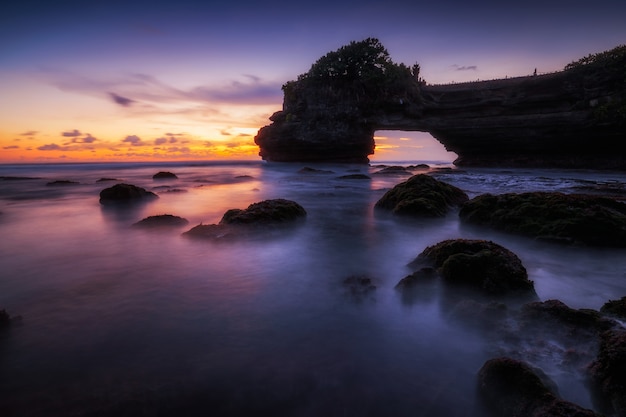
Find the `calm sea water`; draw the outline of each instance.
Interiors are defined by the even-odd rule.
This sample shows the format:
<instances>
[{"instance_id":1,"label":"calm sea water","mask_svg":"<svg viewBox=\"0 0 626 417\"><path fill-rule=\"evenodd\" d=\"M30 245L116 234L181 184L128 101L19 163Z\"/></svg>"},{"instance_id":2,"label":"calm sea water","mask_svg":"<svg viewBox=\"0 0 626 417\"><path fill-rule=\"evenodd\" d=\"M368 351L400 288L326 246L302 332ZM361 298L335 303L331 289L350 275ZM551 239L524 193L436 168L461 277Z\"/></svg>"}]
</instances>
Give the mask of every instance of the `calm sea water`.
<instances>
[{"instance_id":1,"label":"calm sea water","mask_svg":"<svg viewBox=\"0 0 626 417\"><path fill-rule=\"evenodd\" d=\"M0 181L0 307L24 320L0 341L0 415L26 416L286 415L291 416L482 416L474 397L476 374L484 362L506 348L449 319L436 292L407 303L393 287L410 272L406 265L427 246L452 237L491 239L516 253L522 260L542 300L557 298L571 307L599 309L607 300L626 296L626 251L560 246L460 225L456 212L441 220L405 221L374 212L373 206L386 190L407 177L372 175L371 181L337 179L341 175L359 172L371 175L380 168L354 165L314 165L330 173L298 173L305 164L268 164L261 162L221 163L30 165L0 165L0 177L31 177ZM432 169L429 174L463 189L470 195L538 190L607 193L623 198L626 181L624 173L552 170ZM198 224L218 223L225 210L272 198L297 200L309 213L304 224L286 234L233 242L211 242L186 239L180 233ZM99 205L98 192L114 183L96 181L106 176L156 191L160 199L129 209L112 209ZM557 383L564 398L592 408L581 374L559 366L559 361L540 357L542 352L526 359L542 367ZM131 229L132 223L155 214L175 214L191 221L188 227L160 232ZM377 289L362 296L354 296L342 282L354 275L370 277ZM176 173L178 180L153 180L151 175L164 170ZM69 180L79 184L48 186L48 181Z\"/></svg>"}]
</instances>

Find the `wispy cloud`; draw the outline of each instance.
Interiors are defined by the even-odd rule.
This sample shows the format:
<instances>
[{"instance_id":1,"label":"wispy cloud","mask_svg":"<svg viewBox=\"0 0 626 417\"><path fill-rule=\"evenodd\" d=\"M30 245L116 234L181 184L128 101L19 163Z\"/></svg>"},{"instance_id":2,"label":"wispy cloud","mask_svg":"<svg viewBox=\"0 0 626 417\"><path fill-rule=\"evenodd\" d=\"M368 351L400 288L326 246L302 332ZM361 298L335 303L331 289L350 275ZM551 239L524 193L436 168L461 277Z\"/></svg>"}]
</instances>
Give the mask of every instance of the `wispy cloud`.
<instances>
[{"instance_id":1,"label":"wispy cloud","mask_svg":"<svg viewBox=\"0 0 626 417\"><path fill-rule=\"evenodd\" d=\"M465 66L462 66L455 64L451 66L453 67L455 71L475 71L479 68L475 65Z\"/></svg>"},{"instance_id":2,"label":"wispy cloud","mask_svg":"<svg viewBox=\"0 0 626 417\"><path fill-rule=\"evenodd\" d=\"M70 148L66 146L61 146L55 143L50 143L52 144L48 144L37 147L38 150L45 151L66 151L70 150Z\"/></svg>"},{"instance_id":3,"label":"wispy cloud","mask_svg":"<svg viewBox=\"0 0 626 417\"><path fill-rule=\"evenodd\" d=\"M36 135L38 132L39 131L30 130L32 131L28 131L18 134L21 136L31 137Z\"/></svg>"},{"instance_id":4,"label":"wispy cloud","mask_svg":"<svg viewBox=\"0 0 626 417\"><path fill-rule=\"evenodd\" d=\"M61 136L62 135L64 137L77 137L81 135L80 131L79 131L75 129L71 131L62 132Z\"/></svg>"},{"instance_id":5,"label":"wispy cloud","mask_svg":"<svg viewBox=\"0 0 626 417\"><path fill-rule=\"evenodd\" d=\"M101 97L104 93L116 104L123 107L135 109L136 105L141 104L137 110L142 110L147 112L163 110L162 105L177 105L179 111L198 111L190 106L194 103L203 105L238 104L246 105L255 104L267 104L280 103L282 99L281 82L267 81L257 76L249 74L240 75L241 79L235 80L217 85L201 85L186 89L181 89L163 82L150 74L138 73L105 78L92 78L65 70L43 68L40 73L48 82L60 89L88 95Z\"/></svg>"},{"instance_id":6,"label":"wispy cloud","mask_svg":"<svg viewBox=\"0 0 626 417\"><path fill-rule=\"evenodd\" d=\"M18 149L21 148L17 145L9 145L11 146L6 146L2 148L6 150L14 149Z\"/></svg>"},{"instance_id":7,"label":"wispy cloud","mask_svg":"<svg viewBox=\"0 0 626 417\"><path fill-rule=\"evenodd\" d=\"M131 98L124 97L112 92L108 92L109 95L115 103L119 105L124 107L128 107L135 103L135 100L129 99Z\"/></svg>"}]
</instances>

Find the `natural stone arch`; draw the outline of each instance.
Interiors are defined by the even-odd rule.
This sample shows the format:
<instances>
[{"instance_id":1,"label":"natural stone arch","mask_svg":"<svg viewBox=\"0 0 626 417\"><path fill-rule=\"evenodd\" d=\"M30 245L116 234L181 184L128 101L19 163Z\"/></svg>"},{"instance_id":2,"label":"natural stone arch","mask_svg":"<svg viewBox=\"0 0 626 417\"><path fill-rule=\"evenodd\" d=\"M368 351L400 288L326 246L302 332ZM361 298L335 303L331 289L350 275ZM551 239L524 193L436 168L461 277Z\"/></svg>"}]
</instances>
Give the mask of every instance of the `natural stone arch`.
<instances>
[{"instance_id":1,"label":"natural stone arch","mask_svg":"<svg viewBox=\"0 0 626 417\"><path fill-rule=\"evenodd\" d=\"M393 130L383 129L374 131L374 137L375 147L374 154L370 156L371 163L391 161L433 161L450 163L457 159L458 155L453 152L448 151L442 143L433 137L430 133L421 131Z\"/></svg>"}]
</instances>

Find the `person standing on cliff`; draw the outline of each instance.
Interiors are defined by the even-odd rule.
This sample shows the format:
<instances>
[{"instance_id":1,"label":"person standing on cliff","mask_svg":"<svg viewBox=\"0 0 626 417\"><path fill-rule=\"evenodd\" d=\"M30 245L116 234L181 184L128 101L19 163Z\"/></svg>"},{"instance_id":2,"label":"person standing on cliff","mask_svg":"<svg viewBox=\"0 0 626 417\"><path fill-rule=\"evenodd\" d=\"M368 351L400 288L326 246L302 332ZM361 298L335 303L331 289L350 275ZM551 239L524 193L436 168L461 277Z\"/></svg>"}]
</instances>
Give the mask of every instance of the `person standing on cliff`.
<instances>
[{"instance_id":1,"label":"person standing on cliff","mask_svg":"<svg viewBox=\"0 0 626 417\"><path fill-rule=\"evenodd\" d=\"M537 76L537 70L535 67L533 74L533 76Z\"/></svg>"}]
</instances>

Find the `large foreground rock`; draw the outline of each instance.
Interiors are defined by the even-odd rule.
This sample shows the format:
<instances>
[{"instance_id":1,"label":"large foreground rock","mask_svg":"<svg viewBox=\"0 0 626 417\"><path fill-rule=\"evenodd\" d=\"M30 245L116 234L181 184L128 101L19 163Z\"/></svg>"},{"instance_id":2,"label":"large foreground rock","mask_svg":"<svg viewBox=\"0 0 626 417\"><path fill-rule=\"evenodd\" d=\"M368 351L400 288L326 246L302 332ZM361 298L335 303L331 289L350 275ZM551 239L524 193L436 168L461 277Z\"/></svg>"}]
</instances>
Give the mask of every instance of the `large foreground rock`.
<instances>
[{"instance_id":1,"label":"large foreground rock","mask_svg":"<svg viewBox=\"0 0 626 417\"><path fill-rule=\"evenodd\" d=\"M100 204L112 204L145 201L158 198L157 195L140 187L129 184L121 183L105 189L100 192Z\"/></svg>"},{"instance_id":2,"label":"large foreground rock","mask_svg":"<svg viewBox=\"0 0 626 417\"><path fill-rule=\"evenodd\" d=\"M478 372L478 396L492 417L596 417L596 413L572 403L559 399L557 387L540 369L534 368L523 362L504 357L488 360Z\"/></svg>"},{"instance_id":3,"label":"large foreground rock","mask_svg":"<svg viewBox=\"0 0 626 417\"><path fill-rule=\"evenodd\" d=\"M273 199L251 204L245 209L230 209L223 216L219 224L203 225L198 225L183 234L187 236L213 239L234 238L243 236L259 232L269 233L276 230L281 226L287 226L296 223L297 221L305 218L307 213L303 207L296 202L284 199Z\"/></svg>"},{"instance_id":4,"label":"large foreground rock","mask_svg":"<svg viewBox=\"0 0 626 417\"><path fill-rule=\"evenodd\" d=\"M423 174L411 176L408 180L398 184L384 194L382 198L376 203L375 208L391 210L394 214L418 217L444 217L451 207L460 205L468 200L468 196L460 189L451 185L437 180L429 175Z\"/></svg>"},{"instance_id":5,"label":"large foreground rock","mask_svg":"<svg viewBox=\"0 0 626 417\"><path fill-rule=\"evenodd\" d=\"M626 247L626 205L608 198L565 194L553 192L528 192L530 193L492 195L486 194L476 197L462 206L459 215L463 222L486 226L507 232L560 242L601 246Z\"/></svg>"},{"instance_id":6,"label":"large foreground rock","mask_svg":"<svg viewBox=\"0 0 626 417\"><path fill-rule=\"evenodd\" d=\"M427 247L409 266L418 268L429 267L435 268L445 283L450 286L469 288L488 296L503 296L507 295L535 299L536 295L533 282L528 279L527 272L520 259L511 251L493 242L482 240L455 239L443 241L433 246Z\"/></svg>"},{"instance_id":7,"label":"large foreground rock","mask_svg":"<svg viewBox=\"0 0 626 417\"><path fill-rule=\"evenodd\" d=\"M622 329L609 331L602 334L599 352L597 358L589 367L590 383L594 400L601 412L619 417L626 417L626 331Z\"/></svg>"}]
</instances>

